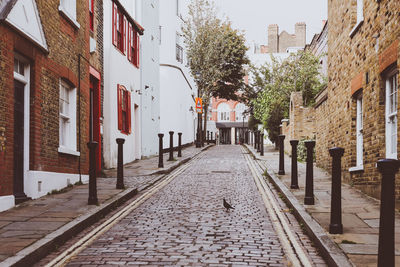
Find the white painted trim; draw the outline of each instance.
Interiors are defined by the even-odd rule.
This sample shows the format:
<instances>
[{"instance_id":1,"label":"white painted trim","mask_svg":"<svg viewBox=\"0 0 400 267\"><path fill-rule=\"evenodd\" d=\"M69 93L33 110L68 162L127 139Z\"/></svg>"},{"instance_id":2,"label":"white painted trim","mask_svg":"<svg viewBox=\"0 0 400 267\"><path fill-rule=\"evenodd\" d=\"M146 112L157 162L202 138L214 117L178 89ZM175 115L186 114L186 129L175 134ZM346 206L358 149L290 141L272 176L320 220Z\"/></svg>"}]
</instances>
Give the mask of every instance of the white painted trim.
<instances>
[{"instance_id":1,"label":"white painted trim","mask_svg":"<svg viewBox=\"0 0 400 267\"><path fill-rule=\"evenodd\" d=\"M58 190L62 189L66 187L70 184L73 184L79 181L79 174L73 174L52 172L36 171L28 171L28 178L25 182L24 187L25 185L25 193L33 199L35 199L45 195L53 190ZM89 175L81 175L82 182L87 183L89 179Z\"/></svg>"},{"instance_id":2,"label":"white painted trim","mask_svg":"<svg viewBox=\"0 0 400 267\"><path fill-rule=\"evenodd\" d=\"M24 71L24 75L14 72L14 79L23 83L25 83L24 90L24 153L23 172L24 178L23 176L24 184L27 179L29 169L30 155L30 66L27 60L23 57L16 53L14 58L24 63L25 65ZM24 190L25 192L25 187Z\"/></svg>"},{"instance_id":3,"label":"white painted trim","mask_svg":"<svg viewBox=\"0 0 400 267\"><path fill-rule=\"evenodd\" d=\"M58 151L59 153L68 154L76 156L80 156L80 152L78 151L73 150L66 147L60 146L58 149Z\"/></svg>"},{"instance_id":4,"label":"white painted trim","mask_svg":"<svg viewBox=\"0 0 400 267\"><path fill-rule=\"evenodd\" d=\"M7 210L15 206L15 199L14 195L8 195L6 196L0 196L0 212Z\"/></svg>"},{"instance_id":5,"label":"white painted trim","mask_svg":"<svg viewBox=\"0 0 400 267\"><path fill-rule=\"evenodd\" d=\"M71 15L69 13L62 5L61 2L58 8L59 12L63 14L67 20L68 19L71 22L73 26L75 26L78 30L80 27L80 25L75 18Z\"/></svg>"},{"instance_id":6,"label":"white painted trim","mask_svg":"<svg viewBox=\"0 0 400 267\"><path fill-rule=\"evenodd\" d=\"M364 166L362 165L358 166L357 166L349 168L349 172L363 171L364 170Z\"/></svg>"}]
</instances>

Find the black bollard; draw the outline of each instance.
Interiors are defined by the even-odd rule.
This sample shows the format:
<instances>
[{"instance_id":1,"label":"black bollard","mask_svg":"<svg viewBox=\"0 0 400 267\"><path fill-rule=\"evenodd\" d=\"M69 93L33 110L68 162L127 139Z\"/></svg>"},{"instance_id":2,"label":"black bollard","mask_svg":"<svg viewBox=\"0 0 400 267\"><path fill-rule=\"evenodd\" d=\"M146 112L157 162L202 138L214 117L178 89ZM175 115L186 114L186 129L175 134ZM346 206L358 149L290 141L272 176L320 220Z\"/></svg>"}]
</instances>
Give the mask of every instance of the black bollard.
<instances>
[{"instance_id":1,"label":"black bollard","mask_svg":"<svg viewBox=\"0 0 400 267\"><path fill-rule=\"evenodd\" d=\"M291 184L290 188L293 189L299 189L298 182L298 171L297 152L297 148L299 141L297 140L290 140L290 143L292 147L292 152L291 171Z\"/></svg>"},{"instance_id":2,"label":"black bollard","mask_svg":"<svg viewBox=\"0 0 400 267\"><path fill-rule=\"evenodd\" d=\"M158 134L159 140L159 161L158 166L159 168L163 168L164 167L163 160L163 138L164 134L160 133Z\"/></svg>"},{"instance_id":3,"label":"black bollard","mask_svg":"<svg viewBox=\"0 0 400 267\"><path fill-rule=\"evenodd\" d=\"M254 148L256 151L257 147L257 131L254 131Z\"/></svg>"},{"instance_id":4,"label":"black bollard","mask_svg":"<svg viewBox=\"0 0 400 267\"><path fill-rule=\"evenodd\" d=\"M213 136L213 132L211 132L211 139L212 143L214 143Z\"/></svg>"},{"instance_id":5,"label":"black bollard","mask_svg":"<svg viewBox=\"0 0 400 267\"><path fill-rule=\"evenodd\" d=\"M207 131L207 144L209 144L209 131Z\"/></svg>"},{"instance_id":6,"label":"black bollard","mask_svg":"<svg viewBox=\"0 0 400 267\"><path fill-rule=\"evenodd\" d=\"M315 145L315 141L309 140L311 141L305 141L305 145L307 149L306 168L306 183L304 203L306 205L314 205L313 183L313 149Z\"/></svg>"},{"instance_id":7,"label":"black bollard","mask_svg":"<svg viewBox=\"0 0 400 267\"><path fill-rule=\"evenodd\" d=\"M257 152L261 152L261 142L260 141L261 135L260 131L257 131Z\"/></svg>"},{"instance_id":8,"label":"black bollard","mask_svg":"<svg viewBox=\"0 0 400 267\"><path fill-rule=\"evenodd\" d=\"M123 171L123 145L125 141L125 140L121 138L117 138L116 141L118 145L118 153L117 172L117 180L116 189L123 189L125 188L124 184Z\"/></svg>"},{"instance_id":9,"label":"black bollard","mask_svg":"<svg viewBox=\"0 0 400 267\"><path fill-rule=\"evenodd\" d=\"M96 150L98 146L98 143L94 141L90 141L87 145L89 149L89 190L88 205L98 205L97 191L96 174Z\"/></svg>"},{"instance_id":10,"label":"black bollard","mask_svg":"<svg viewBox=\"0 0 400 267\"><path fill-rule=\"evenodd\" d=\"M263 156L264 156L264 133L261 133L260 142L260 155Z\"/></svg>"},{"instance_id":11,"label":"black bollard","mask_svg":"<svg viewBox=\"0 0 400 267\"><path fill-rule=\"evenodd\" d=\"M381 191L380 221L379 226L378 260L378 267L394 267L395 265L395 227L395 175L399 169L399 161L394 159L382 159L377 162L378 171L382 174Z\"/></svg>"},{"instance_id":12,"label":"black bollard","mask_svg":"<svg viewBox=\"0 0 400 267\"><path fill-rule=\"evenodd\" d=\"M329 149L329 152L332 158L332 178L331 201L331 213L329 229L329 234L342 234L343 232L342 218L341 203L341 159L344 153L344 149L339 147Z\"/></svg>"},{"instance_id":13,"label":"black bollard","mask_svg":"<svg viewBox=\"0 0 400 267\"><path fill-rule=\"evenodd\" d=\"M173 137L174 131L169 131L170 139L169 157L168 161L172 161L174 160L173 155Z\"/></svg>"},{"instance_id":14,"label":"black bollard","mask_svg":"<svg viewBox=\"0 0 400 267\"><path fill-rule=\"evenodd\" d=\"M178 132L178 157L182 157L181 146L182 133Z\"/></svg>"},{"instance_id":15,"label":"black bollard","mask_svg":"<svg viewBox=\"0 0 400 267\"><path fill-rule=\"evenodd\" d=\"M285 135L280 135L278 136L279 150L279 169L278 173L279 175L283 175L285 174L284 165L284 143Z\"/></svg>"}]
</instances>

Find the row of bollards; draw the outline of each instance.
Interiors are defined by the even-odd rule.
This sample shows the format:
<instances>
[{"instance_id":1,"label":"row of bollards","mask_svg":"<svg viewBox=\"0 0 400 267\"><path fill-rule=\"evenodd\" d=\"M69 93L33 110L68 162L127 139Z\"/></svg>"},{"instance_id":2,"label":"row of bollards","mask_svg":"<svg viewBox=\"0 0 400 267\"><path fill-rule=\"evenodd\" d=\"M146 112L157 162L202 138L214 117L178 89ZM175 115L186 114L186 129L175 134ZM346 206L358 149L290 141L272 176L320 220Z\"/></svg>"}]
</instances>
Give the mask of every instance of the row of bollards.
<instances>
[{"instance_id":1,"label":"row of bollards","mask_svg":"<svg viewBox=\"0 0 400 267\"><path fill-rule=\"evenodd\" d=\"M380 224L379 225L378 260L378 267L385 266L395 267L395 175L398 171L400 166L400 161L395 159L382 159L377 161L377 167L382 176L381 189ZM330 234L343 234L342 213L341 206L341 159L344 154L344 149L339 147L329 148L329 153L332 158L332 173L331 196L331 209L329 231ZM306 169L306 180L304 205L314 205L313 180L313 152L315 145L315 141L305 141L305 145L307 150ZM289 140L292 147L292 161L291 184L290 188L298 190L297 147L299 140ZM280 135L278 140L279 142L279 174L284 174L284 145L283 141L286 136Z\"/></svg>"},{"instance_id":2,"label":"row of bollards","mask_svg":"<svg viewBox=\"0 0 400 267\"><path fill-rule=\"evenodd\" d=\"M163 155L163 138L164 134L160 133L158 134L159 140L159 158L158 167L160 168L164 168ZM172 161L174 160L173 153L173 136L174 132L173 131L169 131L170 139L169 156L168 161ZM178 134L178 151L177 155L178 157L182 157L182 134L180 131Z\"/></svg>"}]
</instances>

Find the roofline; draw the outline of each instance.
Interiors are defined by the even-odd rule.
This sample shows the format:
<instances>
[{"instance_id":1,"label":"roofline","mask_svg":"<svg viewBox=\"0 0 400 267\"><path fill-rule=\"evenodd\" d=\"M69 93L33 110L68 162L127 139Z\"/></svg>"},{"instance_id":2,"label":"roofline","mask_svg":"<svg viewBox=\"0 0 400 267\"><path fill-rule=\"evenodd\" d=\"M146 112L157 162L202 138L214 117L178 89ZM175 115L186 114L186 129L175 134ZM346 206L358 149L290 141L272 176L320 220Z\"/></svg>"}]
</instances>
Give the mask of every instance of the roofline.
<instances>
[{"instance_id":1,"label":"roofline","mask_svg":"<svg viewBox=\"0 0 400 267\"><path fill-rule=\"evenodd\" d=\"M118 8L122 9L122 10L124 14L130 22L134 25L135 29L137 30L140 35L143 35L144 31L144 29L137 21L133 19L125 8L120 2L119 0L112 0L118 7Z\"/></svg>"}]
</instances>

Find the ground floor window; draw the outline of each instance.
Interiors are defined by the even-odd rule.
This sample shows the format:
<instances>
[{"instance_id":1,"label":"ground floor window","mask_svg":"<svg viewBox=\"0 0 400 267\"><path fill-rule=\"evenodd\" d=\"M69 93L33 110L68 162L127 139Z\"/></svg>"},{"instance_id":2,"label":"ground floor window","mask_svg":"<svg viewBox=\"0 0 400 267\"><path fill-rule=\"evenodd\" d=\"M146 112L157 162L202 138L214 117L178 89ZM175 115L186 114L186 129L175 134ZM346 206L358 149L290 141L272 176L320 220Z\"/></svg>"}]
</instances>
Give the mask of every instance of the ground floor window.
<instances>
[{"instance_id":1,"label":"ground floor window","mask_svg":"<svg viewBox=\"0 0 400 267\"><path fill-rule=\"evenodd\" d=\"M59 108L59 115L60 119L59 124L59 143L60 147L65 148L76 151L76 135L77 137L76 128L76 89L71 86L66 82L60 79L60 85Z\"/></svg>"},{"instance_id":2,"label":"ground floor window","mask_svg":"<svg viewBox=\"0 0 400 267\"><path fill-rule=\"evenodd\" d=\"M357 152L356 155L356 163L357 167L359 167L363 166L363 104L362 95L360 95L357 99L357 107L356 128L356 133L357 131L356 140L357 138L356 147Z\"/></svg>"},{"instance_id":3,"label":"ground floor window","mask_svg":"<svg viewBox=\"0 0 400 267\"><path fill-rule=\"evenodd\" d=\"M391 71L385 78L386 103L385 121L386 125L386 158L392 158L397 159L397 118L398 96L398 77L397 79L398 74L397 71Z\"/></svg>"},{"instance_id":4,"label":"ground floor window","mask_svg":"<svg viewBox=\"0 0 400 267\"><path fill-rule=\"evenodd\" d=\"M118 128L122 133L126 134L130 134L131 132L131 95L129 91L122 85L118 85Z\"/></svg>"}]
</instances>

